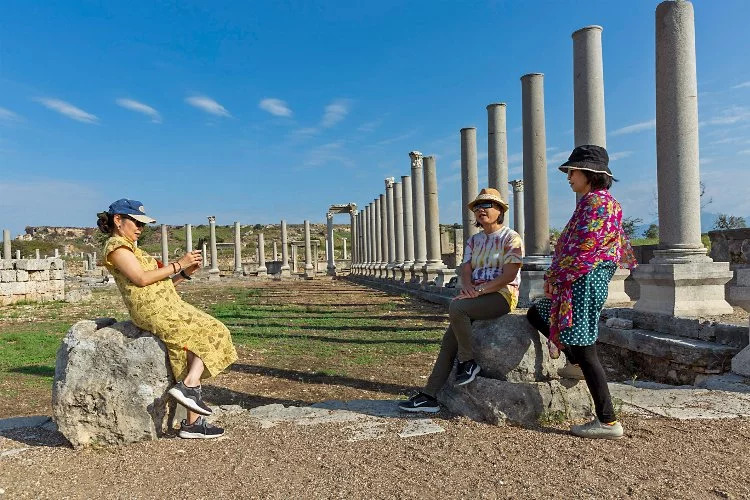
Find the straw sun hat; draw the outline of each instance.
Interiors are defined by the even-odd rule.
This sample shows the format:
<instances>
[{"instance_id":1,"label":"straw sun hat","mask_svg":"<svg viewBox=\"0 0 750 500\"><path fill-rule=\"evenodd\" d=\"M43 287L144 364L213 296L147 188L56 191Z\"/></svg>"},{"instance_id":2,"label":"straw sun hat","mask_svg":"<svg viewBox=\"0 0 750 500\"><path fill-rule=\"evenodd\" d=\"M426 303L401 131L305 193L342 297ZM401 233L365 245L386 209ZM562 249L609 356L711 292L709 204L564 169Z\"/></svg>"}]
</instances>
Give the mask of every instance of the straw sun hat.
<instances>
[{"instance_id":1,"label":"straw sun hat","mask_svg":"<svg viewBox=\"0 0 750 500\"><path fill-rule=\"evenodd\" d=\"M504 211L508 211L509 205L502 199L499 191L493 188L483 188L475 199L466 206L470 209L468 210L473 210L474 206L479 203L486 201L494 202L502 206Z\"/></svg>"}]
</instances>

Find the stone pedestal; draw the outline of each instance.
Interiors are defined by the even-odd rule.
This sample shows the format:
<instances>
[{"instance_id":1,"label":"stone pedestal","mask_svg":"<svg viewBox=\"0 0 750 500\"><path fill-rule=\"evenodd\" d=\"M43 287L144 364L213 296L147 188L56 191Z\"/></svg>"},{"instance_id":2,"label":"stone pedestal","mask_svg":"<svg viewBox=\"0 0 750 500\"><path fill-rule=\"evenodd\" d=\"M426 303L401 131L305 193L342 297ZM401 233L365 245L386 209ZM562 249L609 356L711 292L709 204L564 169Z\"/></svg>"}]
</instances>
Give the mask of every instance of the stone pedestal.
<instances>
[{"instance_id":1,"label":"stone pedestal","mask_svg":"<svg viewBox=\"0 0 750 500\"><path fill-rule=\"evenodd\" d=\"M750 267L743 267L734 269L735 278L728 288L728 302L733 305L743 308L746 311L750 312Z\"/></svg>"},{"instance_id":2,"label":"stone pedestal","mask_svg":"<svg viewBox=\"0 0 750 500\"><path fill-rule=\"evenodd\" d=\"M478 320L472 323L472 344L475 359L482 369L475 381L469 385L458 387L454 385L455 368L436 398L452 412L480 421L498 425L506 423L534 427L545 417L572 419L584 417L592 413L593 409L585 383L581 381L557 378L557 370L565 364L563 355L557 360L550 359L545 340L528 322L523 313L512 313L500 318L486 321Z\"/></svg>"},{"instance_id":3,"label":"stone pedestal","mask_svg":"<svg viewBox=\"0 0 750 500\"><path fill-rule=\"evenodd\" d=\"M625 281L630 275L630 270L618 268L609 283L608 288L608 297L605 306L608 307L618 304L626 303L632 300L625 290Z\"/></svg>"},{"instance_id":4,"label":"stone pedestal","mask_svg":"<svg viewBox=\"0 0 750 500\"><path fill-rule=\"evenodd\" d=\"M521 282L519 290L519 306L523 307L527 307L536 299L544 297L544 276L546 269L551 265L551 257L547 256L528 256L523 258L523 263L521 273Z\"/></svg>"},{"instance_id":5,"label":"stone pedestal","mask_svg":"<svg viewBox=\"0 0 750 500\"><path fill-rule=\"evenodd\" d=\"M740 375L744 377L750 378L750 345L749 345L732 358L731 363L731 370L736 374Z\"/></svg>"},{"instance_id":6,"label":"stone pedestal","mask_svg":"<svg viewBox=\"0 0 750 500\"><path fill-rule=\"evenodd\" d=\"M667 314L686 317L695 317L705 315L732 314L733 308L726 302L724 285L732 278L732 273L729 269L729 262L702 262L675 264L671 263L653 263L653 258L652 263L641 265L632 272L640 287L640 296L633 308L638 311Z\"/></svg>"}]
</instances>

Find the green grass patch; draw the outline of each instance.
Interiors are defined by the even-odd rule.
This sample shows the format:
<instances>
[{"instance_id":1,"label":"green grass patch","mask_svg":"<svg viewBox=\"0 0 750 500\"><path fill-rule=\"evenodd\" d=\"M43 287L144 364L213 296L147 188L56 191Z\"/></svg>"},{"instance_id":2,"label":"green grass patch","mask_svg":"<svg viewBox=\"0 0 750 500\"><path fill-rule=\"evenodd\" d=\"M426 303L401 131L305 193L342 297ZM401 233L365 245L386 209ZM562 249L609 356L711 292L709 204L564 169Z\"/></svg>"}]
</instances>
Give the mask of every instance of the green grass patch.
<instances>
[{"instance_id":1,"label":"green grass patch","mask_svg":"<svg viewBox=\"0 0 750 500\"><path fill-rule=\"evenodd\" d=\"M70 326L70 323L54 322L45 322L31 325L24 325L13 329L7 328L5 332L0 333L0 373L21 375L24 380L49 383L53 380L56 354L63 336Z\"/></svg>"}]
</instances>

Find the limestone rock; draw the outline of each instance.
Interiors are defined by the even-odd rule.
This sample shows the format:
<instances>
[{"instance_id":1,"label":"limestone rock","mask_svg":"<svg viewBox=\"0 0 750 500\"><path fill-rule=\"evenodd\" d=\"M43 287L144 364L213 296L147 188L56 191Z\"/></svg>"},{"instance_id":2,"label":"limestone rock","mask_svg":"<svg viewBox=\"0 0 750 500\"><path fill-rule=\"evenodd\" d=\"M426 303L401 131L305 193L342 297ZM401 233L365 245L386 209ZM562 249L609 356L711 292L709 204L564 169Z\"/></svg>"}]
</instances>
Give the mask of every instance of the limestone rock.
<instances>
[{"instance_id":1,"label":"limestone rock","mask_svg":"<svg viewBox=\"0 0 750 500\"><path fill-rule=\"evenodd\" d=\"M523 313L513 313L497 319L484 321L475 321L472 326L472 341L475 358L483 370L474 382L462 387L454 387L455 367L436 398L452 412L480 421L496 424L511 423L527 426L536 426L545 415L565 419L581 417L591 414L592 403L584 382L570 380L557 380L557 370L565 364L564 355L555 361L549 357L546 341L528 322Z\"/></svg>"},{"instance_id":2,"label":"limestone rock","mask_svg":"<svg viewBox=\"0 0 750 500\"><path fill-rule=\"evenodd\" d=\"M174 382L164 346L156 337L128 322L115 323L115 319L107 318L94 321L88 320L80 321L72 326L64 338L57 354L53 391L53 413L60 431L76 448L94 445L117 445L158 438L168 430L168 418L167 391Z\"/></svg>"}]
</instances>

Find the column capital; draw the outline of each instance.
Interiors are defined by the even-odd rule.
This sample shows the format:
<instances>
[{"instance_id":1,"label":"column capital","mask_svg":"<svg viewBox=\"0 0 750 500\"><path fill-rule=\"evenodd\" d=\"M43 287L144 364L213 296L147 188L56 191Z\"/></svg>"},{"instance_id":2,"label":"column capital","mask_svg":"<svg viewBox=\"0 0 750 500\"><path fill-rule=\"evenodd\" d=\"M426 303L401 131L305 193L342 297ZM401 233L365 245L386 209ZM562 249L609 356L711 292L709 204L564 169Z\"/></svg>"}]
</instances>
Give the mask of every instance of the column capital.
<instances>
[{"instance_id":1,"label":"column capital","mask_svg":"<svg viewBox=\"0 0 750 500\"><path fill-rule=\"evenodd\" d=\"M509 181L509 183L513 188L513 192L515 193L519 192L523 192L523 180L512 180L514 181Z\"/></svg>"},{"instance_id":2,"label":"column capital","mask_svg":"<svg viewBox=\"0 0 750 500\"><path fill-rule=\"evenodd\" d=\"M327 212L326 215L326 219L327 221L331 221L333 218L334 214L330 212Z\"/></svg>"},{"instance_id":3,"label":"column capital","mask_svg":"<svg viewBox=\"0 0 750 500\"><path fill-rule=\"evenodd\" d=\"M211 223L215 223L216 219L216 217L214 216L209 216L207 217L210 224Z\"/></svg>"},{"instance_id":4,"label":"column capital","mask_svg":"<svg viewBox=\"0 0 750 500\"><path fill-rule=\"evenodd\" d=\"M423 156L421 152L417 151L410 151L409 155L411 159L411 167L413 168L418 167L416 168L421 168L422 166L422 160Z\"/></svg>"},{"instance_id":5,"label":"column capital","mask_svg":"<svg viewBox=\"0 0 750 500\"><path fill-rule=\"evenodd\" d=\"M395 182L395 178L393 177L388 177L383 181L385 181L385 185L386 189L388 189L392 188Z\"/></svg>"}]
</instances>

